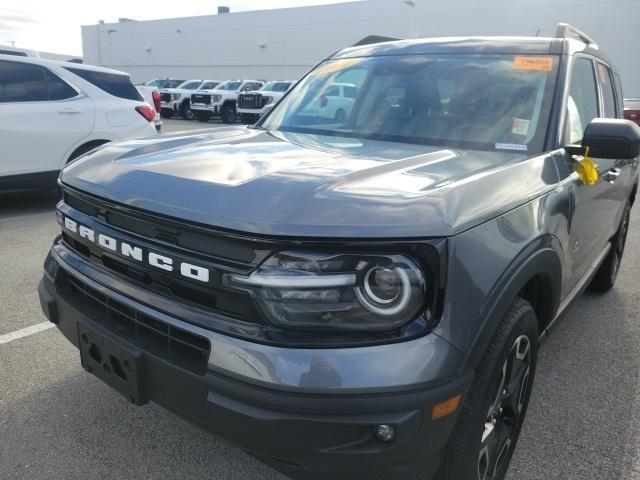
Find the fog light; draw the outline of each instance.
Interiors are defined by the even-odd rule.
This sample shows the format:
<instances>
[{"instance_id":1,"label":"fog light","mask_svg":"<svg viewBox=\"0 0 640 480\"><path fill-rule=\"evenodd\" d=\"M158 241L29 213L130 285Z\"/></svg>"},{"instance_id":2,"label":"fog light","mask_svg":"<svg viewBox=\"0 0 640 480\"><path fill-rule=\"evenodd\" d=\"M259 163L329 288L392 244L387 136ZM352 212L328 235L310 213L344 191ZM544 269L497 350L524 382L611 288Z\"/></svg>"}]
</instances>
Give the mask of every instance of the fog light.
<instances>
[{"instance_id":1,"label":"fog light","mask_svg":"<svg viewBox=\"0 0 640 480\"><path fill-rule=\"evenodd\" d=\"M373 428L376 438L380 441L386 443L393 441L395 437L395 433L394 429L391 425L381 424L383 425L378 425Z\"/></svg>"}]
</instances>

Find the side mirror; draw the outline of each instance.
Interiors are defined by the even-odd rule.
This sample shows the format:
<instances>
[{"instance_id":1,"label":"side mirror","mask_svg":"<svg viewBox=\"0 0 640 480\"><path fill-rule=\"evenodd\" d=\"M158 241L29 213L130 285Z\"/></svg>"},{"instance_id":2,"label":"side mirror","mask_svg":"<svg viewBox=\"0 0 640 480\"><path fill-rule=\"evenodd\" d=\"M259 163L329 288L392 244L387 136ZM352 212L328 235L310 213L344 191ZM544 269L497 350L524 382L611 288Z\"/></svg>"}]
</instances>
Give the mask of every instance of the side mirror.
<instances>
[{"instance_id":1,"label":"side mirror","mask_svg":"<svg viewBox=\"0 0 640 480\"><path fill-rule=\"evenodd\" d=\"M616 159L633 159L640 154L640 127L630 120L603 118L594 118L587 126L584 132L582 143L582 147L590 147L589 155L595 158Z\"/></svg>"}]
</instances>

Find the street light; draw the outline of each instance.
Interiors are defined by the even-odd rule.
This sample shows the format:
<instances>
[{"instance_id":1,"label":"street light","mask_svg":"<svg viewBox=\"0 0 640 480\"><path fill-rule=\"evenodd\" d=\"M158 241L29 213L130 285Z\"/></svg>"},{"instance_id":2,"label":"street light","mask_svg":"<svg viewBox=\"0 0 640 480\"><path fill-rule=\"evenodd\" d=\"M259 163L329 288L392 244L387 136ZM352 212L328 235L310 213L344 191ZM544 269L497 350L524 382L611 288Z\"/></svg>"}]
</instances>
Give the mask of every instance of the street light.
<instances>
[{"instance_id":1,"label":"street light","mask_svg":"<svg viewBox=\"0 0 640 480\"><path fill-rule=\"evenodd\" d=\"M411 38L415 37L414 36L415 12L415 10L416 4L414 0L404 0L404 4L412 8L411 14L411 18L409 36Z\"/></svg>"}]
</instances>

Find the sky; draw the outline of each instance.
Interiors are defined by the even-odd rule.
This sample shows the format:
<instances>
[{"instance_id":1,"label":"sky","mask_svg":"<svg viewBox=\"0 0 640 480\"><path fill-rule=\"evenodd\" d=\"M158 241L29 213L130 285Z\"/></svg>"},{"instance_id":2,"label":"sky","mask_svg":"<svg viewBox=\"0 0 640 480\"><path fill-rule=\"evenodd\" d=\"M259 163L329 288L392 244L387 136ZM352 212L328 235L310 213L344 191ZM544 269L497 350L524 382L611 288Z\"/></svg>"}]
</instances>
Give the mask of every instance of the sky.
<instances>
[{"instance_id":1,"label":"sky","mask_svg":"<svg viewBox=\"0 0 640 480\"><path fill-rule=\"evenodd\" d=\"M218 5L229 6L232 12L338 3L346 0L221 0L217 1L205 0L83 0L0 0L0 45L10 45L42 51L75 55L81 55L82 51L80 26L95 24L101 19L107 22L115 22L120 16L140 20L203 15L216 13Z\"/></svg>"}]
</instances>

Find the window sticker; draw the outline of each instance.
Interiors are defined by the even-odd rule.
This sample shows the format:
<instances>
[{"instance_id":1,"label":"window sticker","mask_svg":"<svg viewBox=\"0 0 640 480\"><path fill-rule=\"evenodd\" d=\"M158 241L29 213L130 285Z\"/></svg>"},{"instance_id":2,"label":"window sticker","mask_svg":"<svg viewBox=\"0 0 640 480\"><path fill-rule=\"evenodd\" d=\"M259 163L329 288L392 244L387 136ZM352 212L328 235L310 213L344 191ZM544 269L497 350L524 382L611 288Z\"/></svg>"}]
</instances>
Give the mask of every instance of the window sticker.
<instances>
[{"instance_id":1,"label":"window sticker","mask_svg":"<svg viewBox=\"0 0 640 480\"><path fill-rule=\"evenodd\" d=\"M607 68L602 64L598 63L598 70L600 82L602 85L606 85L609 83L608 80L609 74L608 76Z\"/></svg>"},{"instance_id":2,"label":"window sticker","mask_svg":"<svg viewBox=\"0 0 640 480\"><path fill-rule=\"evenodd\" d=\"M527 151L527 145L523 144L498 143L495 143L495 147L496 149L505 150L510 150Z\"/></svg>"},{"instance_id":3,"label":"window sticker","mask_svg":"<svg viewBox=\"0 0 640 480\"><path fill-rule=\"evenodd\" d=\"M514 118L512 120L512 133L518 135L526 136L528 134L530 123L530 121L526 119Z\"/></svg>"},{"instance_id":4,"label":"window sticker","mask_svg":"<svg viewBox=\"0 0 640 480\"><path fill-rule=\"evenodd\" d=\"M546 71L551 71L553 67L553 57L545 56L515 56L512 67L515 70L523 70Z\"/></svg>"}]
</instances>

